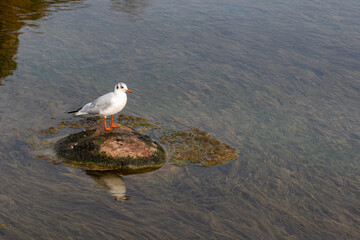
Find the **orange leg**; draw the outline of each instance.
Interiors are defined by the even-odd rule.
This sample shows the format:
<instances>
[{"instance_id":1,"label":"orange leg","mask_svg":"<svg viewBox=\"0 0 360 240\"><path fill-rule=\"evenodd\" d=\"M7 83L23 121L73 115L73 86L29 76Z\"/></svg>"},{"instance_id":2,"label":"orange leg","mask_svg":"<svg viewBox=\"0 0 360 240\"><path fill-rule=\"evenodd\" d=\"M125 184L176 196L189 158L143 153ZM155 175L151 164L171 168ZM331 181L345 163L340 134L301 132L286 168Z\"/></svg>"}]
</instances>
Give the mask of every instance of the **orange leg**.
<instances>
[{"instance_id":1,"label":"orange leg","mask_svg":"<svg viewBox=\"0 0 360 240\"><path fill-rule=\"evenodd\" d=\"M104 123L105 131L112 130L114 129L111 128L107 128L106 123L106 117L104 117Z\"/></svg>"},{"instance_id":2,"label":"orange leg","mask_svg":"<svg viewBox=\"0 0 360 240\"><path fill-rule=\"evenodd\" d=\"M118 128L118 126L115 126L113 122L113 115L111 115L111 127L114 128Z\"/></svg>"}]
</instances>

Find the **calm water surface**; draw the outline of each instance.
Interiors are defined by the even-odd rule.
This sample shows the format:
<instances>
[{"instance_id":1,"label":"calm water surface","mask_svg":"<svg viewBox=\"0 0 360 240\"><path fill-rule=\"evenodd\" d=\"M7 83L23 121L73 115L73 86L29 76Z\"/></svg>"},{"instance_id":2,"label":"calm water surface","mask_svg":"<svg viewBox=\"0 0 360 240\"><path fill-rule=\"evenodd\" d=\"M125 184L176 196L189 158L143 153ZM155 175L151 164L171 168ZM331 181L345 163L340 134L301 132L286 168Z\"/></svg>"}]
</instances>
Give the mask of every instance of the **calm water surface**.
<instances>
[{"instance_id":1,"label":"calm water surface","mask_svg":"<svg viewBox=\"0 0 360 240\"><path fill-rule=\"evenodd\" d=\"M360 239L360 211L360 3L356 0L334 1L236 0L220 1L209 0L189 1L142 0L31 0L13 0L0 2L0 235L0 239ZM43 129L74 118L63 113L112 90L115 84L123 80L133 92L123 113L149 118L170 125L172 117L211 133L215 137L239 150L239 159L217 167L175 166L169 163L156 172L119 177L112 173L102 179L76 168L53 164L34 157L33 151L26 142L32 133L28 128ZM106 190L110 184L113 192L131 200L119 202ZM70 128L61 130L62 136L79 130Z\"/></svg>"}]
</instances>

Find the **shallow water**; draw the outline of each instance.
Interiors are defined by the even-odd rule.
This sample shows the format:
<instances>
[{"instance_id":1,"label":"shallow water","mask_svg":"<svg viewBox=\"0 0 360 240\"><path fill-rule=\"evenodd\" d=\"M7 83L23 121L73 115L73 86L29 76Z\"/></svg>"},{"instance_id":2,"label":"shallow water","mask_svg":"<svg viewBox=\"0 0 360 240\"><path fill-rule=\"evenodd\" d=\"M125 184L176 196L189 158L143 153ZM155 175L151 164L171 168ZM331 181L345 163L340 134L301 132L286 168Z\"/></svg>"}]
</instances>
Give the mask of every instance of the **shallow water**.
<instances>
[{"instance_id":1,"label":"shallow water","mask_svg":"<svg viewBox=\"0 0 360 240\"><path fill-rule=\"evenodd\" d=\"M92 0L74 1L15 0L0 3L0 183L0 239L285 239L358 239L360 220L360 109L360 3L354 0L334 1L243 1L212 1L114 0L108 1ZM115 201L114 197L82 170L37 159L26 141L34 133L26 129L44 129L73 117L63 113L112 90L115 84L123 80L133 92L123 113L149 118L170 125L173 118L211 133L215 137L239 150L239 159L216 167L176 166L169 164L151 173L118 177L122 193L125 182L128 201ZM68 134L79 130L66 128L60 134Z\"/></svg>"}]
</instances>

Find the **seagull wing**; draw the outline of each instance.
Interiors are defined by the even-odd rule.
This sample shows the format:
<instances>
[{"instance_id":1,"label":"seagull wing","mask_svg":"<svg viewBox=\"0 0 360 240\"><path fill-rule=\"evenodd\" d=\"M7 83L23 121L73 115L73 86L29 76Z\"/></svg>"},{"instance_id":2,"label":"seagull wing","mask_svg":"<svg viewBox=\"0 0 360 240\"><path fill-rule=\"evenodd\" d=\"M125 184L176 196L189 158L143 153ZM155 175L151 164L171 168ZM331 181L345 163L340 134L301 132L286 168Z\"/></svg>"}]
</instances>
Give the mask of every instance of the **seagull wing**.
<instances>
[{"instance_id":1,"label":"seagull wing","mask_svg":"<svg viewBox=\"0 0 360 240\"><path fill-rule=\"evenodd\" d=\"M92 102L86 104L78 113L78 115L85 114L99 114L107 108L112 104L112 97L113 93L111 92L109 93L104 95L98 98Z\"/></svg>"}]
</instances>

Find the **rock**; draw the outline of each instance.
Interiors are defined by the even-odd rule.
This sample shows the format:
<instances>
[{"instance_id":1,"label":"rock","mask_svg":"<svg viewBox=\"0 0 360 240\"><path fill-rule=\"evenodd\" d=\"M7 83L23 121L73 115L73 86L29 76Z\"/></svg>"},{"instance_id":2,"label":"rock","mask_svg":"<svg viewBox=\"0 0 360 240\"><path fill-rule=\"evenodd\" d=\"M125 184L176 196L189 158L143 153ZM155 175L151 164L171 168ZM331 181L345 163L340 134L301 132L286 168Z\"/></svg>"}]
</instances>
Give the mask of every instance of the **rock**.
<instances>
[{"instance_id":1,"label":"rock","mask_svg":"<svg viewBox=\"0 0 360 240\"><path fill-rule=\"evenodd\" d=\"M218 140L203 130L190 126L188 126L178 120L174 120L174 122L178 123L178 129L174 128L170 128L158 122L153 122L147 119L128 115L120 114L118 118L118 122L131 127L140 132L152 132L152 135L156 135L166 150L170 162L176 165L186 165L191 164L201 166L210 166L222 164L234 160L238 159L238 151L234 148Z\"/></svg>"},{"instance_id":2,"label":"rock","mask_svg":"<svg viewBox=\"0 0 360 240\"><path fill-rule=\"evenodd\" d=\"M83 118L77 121L62 121L46 129L40 130L28 129L43 136L31 135L27 141L29 145L34 151L36 158L41 158L53 163L62 163L83 168L97 170L118 170L124 175L136 173L141 173L155 170L160 167L165 163L165 155L164 148L166 151L166 161L172 164L179 165L187 165L210 166L222 164L238 159L238 150L218 140L206 132L197 128L186 125L179 120L175 120L171 123L172 127L145 118L120 114L116 122L130 127L123 126L111 132L104 132L103 126L100 122L98 117ZM88 130L65 137L58 142L59 137L51 137L51 135L62 134L61 130L67 127L73 129L84 128ZM157 141L163 145L161 147L147 136L141 134L149 134ZM56 157L53 150L54 143L57 152ZM130 138L131 135L136 136L135 140ZM142 140L143 144L138 145ZM62 161L57 157L62 157Z\"/></svg>"},{"instance_id":3,"label":"rock","mask_svg":"<svg viewBox=\"0 0 360 240\"><path fill-rule=\"evenodd\" d=\"M89 169L99 169L104 170L119 169L127 173L134 171L136 172L159 168L166 162L166 155L164 149L158 144L152 140L149 136L143 135L136 131L128 127L121 125L113 130L105 132L103 126L99 124L87 130L78 133L72 134L56 142L55 147L56 152L66 163Z\"/></svg>"}]
</instances>

